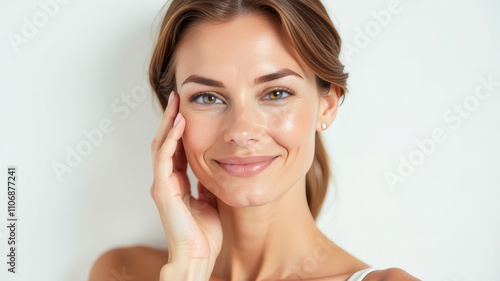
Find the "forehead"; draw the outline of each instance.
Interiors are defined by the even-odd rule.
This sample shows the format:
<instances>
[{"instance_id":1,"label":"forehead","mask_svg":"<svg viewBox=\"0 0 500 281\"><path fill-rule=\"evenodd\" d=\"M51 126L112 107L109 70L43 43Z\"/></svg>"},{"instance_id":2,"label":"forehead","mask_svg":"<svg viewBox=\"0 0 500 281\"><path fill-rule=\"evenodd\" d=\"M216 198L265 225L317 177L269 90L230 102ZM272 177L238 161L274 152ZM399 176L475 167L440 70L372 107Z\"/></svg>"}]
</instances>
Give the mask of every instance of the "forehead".
<instances>
[{"instance_id":1,"label":"forehead","mask_svg":"<svg viewBox=\"0 0 500 281\"><path fill-rule=\"evenodd\" d=\"M191 27L184 33L176 51L176 76L179 78L193 74L210 74L219 71L234 75L236 71L242 75L257 76L263 72L272 71L284 68L289 68L302 75L306 74L303 68L281 37L279 27L264 15L250 15L240 16L230 21L221 23L209 22L203 22Z\"/></svg>"}]
</instances>

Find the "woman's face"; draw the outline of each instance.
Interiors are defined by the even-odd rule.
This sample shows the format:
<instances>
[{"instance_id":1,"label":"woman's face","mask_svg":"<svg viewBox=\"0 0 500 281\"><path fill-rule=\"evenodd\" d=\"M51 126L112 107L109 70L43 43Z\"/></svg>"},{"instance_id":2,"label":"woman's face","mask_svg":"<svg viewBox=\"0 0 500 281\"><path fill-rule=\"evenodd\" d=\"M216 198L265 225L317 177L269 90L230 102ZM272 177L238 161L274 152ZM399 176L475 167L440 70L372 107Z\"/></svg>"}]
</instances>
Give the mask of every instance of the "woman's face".
<instances>
[{"instance_id":1,"label":"woman's face","mask_svg":"<svg viewBox=\"0 0 500 281\"><path fill-rule=\"evenodd\" d=\"M296 61L285 47L275 25L262 16L248 15L223 23L204 23L192 27L184 34L176 53L176 80L180 101L180 110L186 121L186 128L182 139L187 159L198 180L221 200L227 204L236 207L263 205L278 198L295 185L305 185L305 176L313 161L316 129L321 128L321 99L317 90L314 74ZM254 164L244 165L237 161L246 161ZM258 159L246 158L253 156L266 156Z\"/></svg>"}]
</instances>

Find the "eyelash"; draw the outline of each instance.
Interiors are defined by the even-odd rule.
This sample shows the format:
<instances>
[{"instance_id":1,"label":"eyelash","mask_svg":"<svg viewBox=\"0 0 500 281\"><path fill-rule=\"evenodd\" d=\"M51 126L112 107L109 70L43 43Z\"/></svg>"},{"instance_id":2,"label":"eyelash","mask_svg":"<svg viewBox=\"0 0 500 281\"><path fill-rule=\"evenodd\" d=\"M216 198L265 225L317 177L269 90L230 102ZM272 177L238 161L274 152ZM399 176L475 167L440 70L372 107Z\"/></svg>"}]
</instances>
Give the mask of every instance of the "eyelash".
<instances>
[{"instance_id":1,"label":"eyelash","mask_svg":"<svg viewBox=\"0 0 500 281\"><path fill-rule=\"evenodd\" d=\"M287 88L280 87L278 88L273 89L266 94L266 97L270 94L274 92L284 92L282 93L289 95L287 96L291 96L295 95L294 91ZM211 96L219 100L222 100L215 95L209 92L200 92L202 93L195 94L188 100L191 102L195 102L199 97L210 96ZM286 97L277 99L275 100L282 100L287 98L289 97ZM203 104L211 104L209 103L198 102L196 103ZM265 99L268 100L273 100L271 99ZM212 104L217 104L215 103L214 103Z\"/></svg>"}]
</instances>

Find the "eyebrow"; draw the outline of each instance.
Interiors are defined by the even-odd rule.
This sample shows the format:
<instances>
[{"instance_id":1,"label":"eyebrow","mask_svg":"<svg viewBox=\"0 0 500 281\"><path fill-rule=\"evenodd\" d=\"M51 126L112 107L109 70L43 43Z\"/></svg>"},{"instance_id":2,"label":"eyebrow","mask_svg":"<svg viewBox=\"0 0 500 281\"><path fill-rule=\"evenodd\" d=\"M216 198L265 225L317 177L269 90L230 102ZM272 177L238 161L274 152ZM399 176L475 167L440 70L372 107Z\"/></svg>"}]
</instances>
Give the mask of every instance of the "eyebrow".
<instances>
[{"instance_id":1,"label":"eyebrow","mask_svg":"<svg viewBox=\"0 0 500 281\"><path fill-rule=\"evenodd\" d=\"M262 76L255 79L254 82L256 84L260 84L268 82L292 75L303 79L303 77L294 71L290 69L285 68L273 73ZM197 75L191 75L181 84L183 85L189 83L195 83L204 85L209 86L224 88L224 84L222 82L204 77Z\"/></svg>"}]
</instances>

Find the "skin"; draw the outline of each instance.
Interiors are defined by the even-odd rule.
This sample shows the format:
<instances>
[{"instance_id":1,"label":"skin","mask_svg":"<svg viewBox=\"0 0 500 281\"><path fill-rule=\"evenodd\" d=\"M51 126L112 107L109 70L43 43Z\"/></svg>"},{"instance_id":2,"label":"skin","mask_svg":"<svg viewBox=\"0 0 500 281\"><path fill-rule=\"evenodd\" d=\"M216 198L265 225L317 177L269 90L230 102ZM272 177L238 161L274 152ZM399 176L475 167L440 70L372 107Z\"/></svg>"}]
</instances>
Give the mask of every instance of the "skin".
<instances>
[{"instance_id":1,"label":"skin","mask_svg":"<svg viewBox=\"0 0 500 281\"><path fill-rule=\"evenodd\" d=\"M310 275L320 275L326 271L318 267L315 274L305 273L301 268L303 261L313 255L316 248L326 253L326 246L336 255L325 255L321 262L327 265L337 264L339 272L353 270L341 259L349 256L326 238L318 229L308 207L305 195L305 176L313 160L315 132L322 131L321 123L331 124L337 113L339 90L333 86L328 95L319 96L314 74L290 54L281 39L276 26L262 16L250 15L225 23L204 23L189 29L182 39L176 55L176 75L180 104L180 111L187 124L182 139L187 160L200 183L217 196L217 202L224 238L221 251L215 264L213 275L223 280L257 280L265 278L285 278L295 274ZM239 156L256 155L279 156L266 170L252 177L235 177L226 173L214 160L235 155ZM287 69L297 73L263 83L255 83L257 78L283 69ZM218 81L222 84L209 86L195 81L185 83L186 79L194 75ZM201 96L193 101L191 96L208 91L209 96ZM357 260L354 267L368 267ZM290 90L272 92L284 88ZM323 248L319 241L325 241ZM349 261L356 261L350 256Z\"/></svg>"},{"instance_id":2,"label":"skin","mask_svg":"<svg viewBox=\"0 0 500 281\"><path fill-rule=\"evenodd\" d=\"M141 246L111 250L100 257L94 265L90 275L90 281L111 280L113 269L124 269L128 275L144 280L313 280L346 281L353 273L370 266L352 256L325 237L317 227L307 205L305 190L305 176L313 160L315 132L322 132L321 124L330 125L336 117L340 92L338 87L332 86L326 95L319 95L314 75L283 42L276 25L261 15L245 15L224 23L204 22L190 28L184 34L175 54L177 92L172 94L152 146L154 179L151 189L151 195L157 206L169 246L168 259L165 251ZM222 170L214 160L230 156L244 157L249 155L277 156L276 160L262 172L252 177L234 177ZM373 271L363 281L387 280L391 281L418 280L399 268ZM186 173L188 161L198 180L199 199L192 198ZM295 73L258 84L258 78L287 68ZM205 79L191 79L194 75ZM207 78L213 82L206 86ZM193 99L199 93L206 94Z\"/></svg>"}]
</instances>

